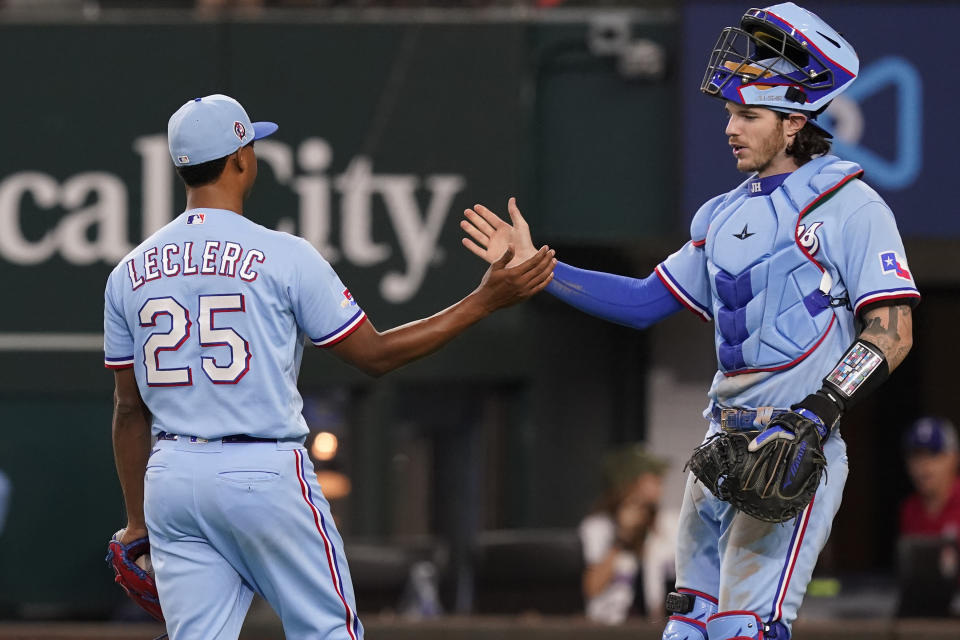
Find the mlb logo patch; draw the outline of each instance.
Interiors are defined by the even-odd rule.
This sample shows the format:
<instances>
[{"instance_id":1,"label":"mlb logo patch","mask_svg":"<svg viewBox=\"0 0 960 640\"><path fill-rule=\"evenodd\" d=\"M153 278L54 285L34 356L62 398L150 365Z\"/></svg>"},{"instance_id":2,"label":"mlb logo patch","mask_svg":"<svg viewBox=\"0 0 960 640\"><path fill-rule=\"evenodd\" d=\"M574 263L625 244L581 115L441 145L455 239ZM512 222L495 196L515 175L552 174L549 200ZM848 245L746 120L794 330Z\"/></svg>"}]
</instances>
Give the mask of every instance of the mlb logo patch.
<instances>
[{"instance_id":1,"label":"mlb logo patch","mask_svg":"<svg viewBox=\"0 0 960 640\"><path fill-rule=\"evenodd\" d=\"M189 163L189 156L185 155L179 155L177 159L181 164L184 164Z\"/></svg>"},{"instance_id":2,"label":"mlb logo patch","mask_svg":"<svg viewBox=\"0 0 960 640\"><path fill-rule=\"evenodd\" d=\"M897 252L891 251L879 253L882 273L886 274L891 273L902 279L907 280L911 280L911 275L907 268L906 261L898 256Z\"/></svg>"},{"instance_id":3,"label":"mlb logo patch","mask_svg":"<svg viewBox=\"0 0 960 640\"><path fill-rule=\"evenodd\" d=\"M187 218L186 223L189 225L199 224L203 224L205 219L205 213L196 213L190 214Z\"/></svg>"},{"instance_id":4,"label":"mlb logo patch","mask_svg":"<svg viewBox=\"0 0 960 640\"><path fill-rule=\"evenodd\" d=\"M340 303L341 307L345 308L349 306L356 306L357 302L353 299L352 295L348 289L344 289L342 293L345 299Z\"/></svg>"},{"instance_id":5,"label":"mlb logo patch","mask_svg":"<svg viewBox=\"0 0 960 640\"><path fill-rule=\"evenodd\" d=\"M235 121L234 126L234 131L237 136L240 140L243 140L245 136L245 128L243 124L239 121Z\"/></svg>"}]
</instances>

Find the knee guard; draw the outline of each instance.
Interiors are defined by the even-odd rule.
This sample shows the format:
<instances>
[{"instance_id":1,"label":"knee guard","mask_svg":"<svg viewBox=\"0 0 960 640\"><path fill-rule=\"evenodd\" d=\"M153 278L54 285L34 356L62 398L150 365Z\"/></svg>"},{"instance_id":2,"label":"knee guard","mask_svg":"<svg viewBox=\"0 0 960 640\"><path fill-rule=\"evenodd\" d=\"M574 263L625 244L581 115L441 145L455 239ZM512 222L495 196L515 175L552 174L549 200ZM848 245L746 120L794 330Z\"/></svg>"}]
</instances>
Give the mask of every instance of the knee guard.
<instances>
[{"instance_id":1,"label":"knee guard","mask_svg":"<svg viewBox=\"0 0 960 640\"><path fill-rule=\"evenodd\" d=\"M671 614L662 636L662 640L708 640L707 620L717 612L717 602L715 598L699 591L687 589L678 589L678 591L668 594L666 601L666 609Z\"/></svg>"},{"instance_id":2,"label":"knee guard","mask_svg":"<svg viewBox=\"0 0 960 640\"><path fill-rule=\"evenodd\" d=\"M707 634L713 640L765 640L763 623L755 613L747 611L725 611L711 616L707 622Z\"/></svg>"},{"instance_id":3,"label":"knee guard","mask_svg":"<svg viewBox=\"0 0 960 640\"><path fill-rule=\"evenodd\" d=\"M721 613L714 613L707 621L707 637L711 640L790 640L790 631L785 624L777 620L768 624L761 622L759 616L751 611L725 611Z\"/></svg>"},{"instance_id":4,"label":"knee guard","mask_svg":"<svg viewBox=\"0 0 960 640\"><path fill-rule=\"evenodd\" d=\"M765 625L755 613L746 611L728 611L712 615L707 622L707 634L710 640L789 640L790 633L787 627L779 620Z\"/></svg>"}]
</instances>

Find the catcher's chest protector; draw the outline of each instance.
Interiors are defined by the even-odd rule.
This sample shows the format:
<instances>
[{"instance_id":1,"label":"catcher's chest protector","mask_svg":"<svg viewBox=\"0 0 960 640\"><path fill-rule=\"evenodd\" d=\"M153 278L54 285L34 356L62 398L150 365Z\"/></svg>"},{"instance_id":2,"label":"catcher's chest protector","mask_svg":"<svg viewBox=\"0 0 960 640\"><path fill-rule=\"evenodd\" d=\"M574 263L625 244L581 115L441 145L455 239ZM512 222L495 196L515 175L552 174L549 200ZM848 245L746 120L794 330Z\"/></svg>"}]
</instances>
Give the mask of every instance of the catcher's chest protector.
<instances>
[{"instance_id":1,"label":"catcher's chest protector","mask_svg":"<svg viewBox=\"0 0 960 640\"><path fill-rule=\"evenodd\" d=\"M815 260L819 240L815 230L801 227L807 219L798 219L801 213L816 209L818 220L831 216L829 195L862 172L858 165L827 156L811 161L789 176L780 188L767 195L760 194L756 179L750 179L723 198L707 220L704 250L706 255L716 333L715 338L721 370L728 374L787 368L799 361L818 345L835 320L830 298L843 296L842 283L828 281Z\"/></svg>"}]
</instances>

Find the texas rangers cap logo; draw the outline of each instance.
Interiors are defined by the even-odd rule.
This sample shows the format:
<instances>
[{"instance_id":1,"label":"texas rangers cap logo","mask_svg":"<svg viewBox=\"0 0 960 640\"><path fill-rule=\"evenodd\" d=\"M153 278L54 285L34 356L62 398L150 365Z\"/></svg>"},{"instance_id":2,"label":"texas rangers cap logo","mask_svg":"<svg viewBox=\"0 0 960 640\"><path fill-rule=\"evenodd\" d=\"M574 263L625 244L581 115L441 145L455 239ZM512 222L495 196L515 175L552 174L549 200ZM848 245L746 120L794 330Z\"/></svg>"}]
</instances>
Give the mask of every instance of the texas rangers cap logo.
<instances>
[{"instance_id":1,"label":"texas rangers cap logo","mask_svg":"<svg viewBox=\"0 0 960 640\"><path fill-rule=\"evenodd\" d=\"M245 128L243 124L239 121L235 121L234 126L234 131L237 136L240 140L243 140L245 136Z\"/></svg>"}]
</instances>

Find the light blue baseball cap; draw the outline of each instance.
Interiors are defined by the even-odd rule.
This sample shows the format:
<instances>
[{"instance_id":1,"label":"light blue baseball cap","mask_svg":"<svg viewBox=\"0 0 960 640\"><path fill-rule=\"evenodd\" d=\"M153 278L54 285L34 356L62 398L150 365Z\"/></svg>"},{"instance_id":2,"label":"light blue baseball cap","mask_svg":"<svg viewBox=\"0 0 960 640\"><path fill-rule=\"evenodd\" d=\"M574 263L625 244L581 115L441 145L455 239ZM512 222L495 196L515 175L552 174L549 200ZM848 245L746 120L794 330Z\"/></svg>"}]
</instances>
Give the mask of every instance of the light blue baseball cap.
<instances>
[{"instance_id":1,"label":"light blue baseball cap","mask_svg":"<svg viewBox=\"0 0 960 640\"><path fill-rule=\"evenodd\" d=\"M279 128L274 122L252 122L243 107L233 98L219 93L188 101L172 115L168 123L168 145L174 166L193 166L224 157L255 140L271 135Z\"/></svg>"}]
</instances>

